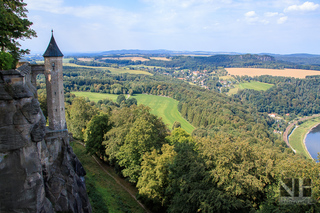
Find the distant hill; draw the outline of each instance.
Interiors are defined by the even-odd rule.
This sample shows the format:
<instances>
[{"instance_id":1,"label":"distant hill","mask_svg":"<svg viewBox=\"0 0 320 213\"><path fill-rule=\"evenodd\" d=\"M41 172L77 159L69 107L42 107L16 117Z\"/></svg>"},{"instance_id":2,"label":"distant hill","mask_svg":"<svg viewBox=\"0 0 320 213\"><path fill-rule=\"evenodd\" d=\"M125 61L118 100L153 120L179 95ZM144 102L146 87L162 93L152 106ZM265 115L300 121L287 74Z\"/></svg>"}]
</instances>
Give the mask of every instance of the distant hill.
<instances>
[{"instance_id":1,"label":"distant hill","mask_svg":"<svg viewBox=\"0 0 320 213\"><path fill-rule=\"evenodd\" d=\"M289 62L302 65L320 65L320 55L310 54L303 53L293 54L283 55L275 54L271 54L265 53L268 55L272 56L278 61L282 61Z\"/></svg>"}]
</instances>

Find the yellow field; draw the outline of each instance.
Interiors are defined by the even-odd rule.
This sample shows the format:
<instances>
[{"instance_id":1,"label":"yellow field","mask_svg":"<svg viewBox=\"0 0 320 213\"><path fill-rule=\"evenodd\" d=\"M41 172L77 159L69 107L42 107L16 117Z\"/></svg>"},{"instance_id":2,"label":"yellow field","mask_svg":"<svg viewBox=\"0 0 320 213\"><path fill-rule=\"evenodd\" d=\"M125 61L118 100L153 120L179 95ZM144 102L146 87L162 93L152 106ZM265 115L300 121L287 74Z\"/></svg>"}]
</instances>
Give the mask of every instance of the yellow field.
<instances>
[{"instance_id":1,"label":"yellow field","mask_svg":"<svg viewBox=\"0 0 320 213\"><path fill-rule=\"evenodd\" d=\"M149 59L141 57L104 57L106 58L102 58L102 60L108 59L117 60L126 60L139 61L143 61L141 62L145 61L149 61Z\"/></svg>"},{"instance_id":2,"label":"yellow field","mask_svg":"<svg viewBox=\"0 0 320 213\"><path fill-rule=\"evenodd\" d=\"M78 58L79 61L93 61L95 59L93 58Z\"/></svg>"},{"instance_id":3,"label":"yellow field","mask_svg":"<svg viewBox=\"0 0 320 213\"><path fill-rule=\"evenodd\" d=\"M304 78L307 76L314 75L320 75L320 71L310 70L290 69L282 69L284 70L278 69L272 69L254 68L225 68L228 72L230 75L241 76L248 75L246 76L251 76L251 77L264 75L279 76L287 77Z\"/></svg>"},{"instance_id":4,"label":"yellow field","mask_svg":"<svg viewBox=\"0 0 320 213\"><path fill-rule=\"evenodd\" d=\"M171 61L171 59L170 58L162 57L150 57L150 59L159 60L167 61Z\"/></svg>"}]
</instances>

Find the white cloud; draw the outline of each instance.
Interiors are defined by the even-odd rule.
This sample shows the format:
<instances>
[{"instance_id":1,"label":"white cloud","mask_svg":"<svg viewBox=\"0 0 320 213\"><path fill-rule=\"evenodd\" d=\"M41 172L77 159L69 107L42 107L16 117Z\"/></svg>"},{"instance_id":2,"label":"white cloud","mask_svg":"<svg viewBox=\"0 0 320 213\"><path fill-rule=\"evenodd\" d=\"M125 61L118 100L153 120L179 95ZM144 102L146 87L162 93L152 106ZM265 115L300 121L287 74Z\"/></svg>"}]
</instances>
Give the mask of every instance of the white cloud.
<instances>
[{"instance_id":1,"label":"white cloud","mask_svg":"<svg viewBox=\"0 0 320 213\"><path fill-rule=\"evenodd\" d=\"M245 16L248 17L252 17L256 16L256 15L255 11L250 11L246 13Z\"/></svg>"},{"instance_id":2,"label":"white cloud","mask_svg":"<svg viewBox=\"0 0 320 213\"><path fill-rule=\"evenodd\" d=\"M279 13L277 12L266 12L265 15L267 17L273 17L279 15Z\"/></svg>"},{"instance_id":3,"label":"white cloud","mask_svg":"<svg viewBox=\"0 0 320 213\"><path fill-rule=\"evenodd\" d=\"M312 3L314 2L308 2L308 1L300 5L292 5L288 7L283 11L287 12L291 12L298 11L303 12L314 11L318 9L320 5L318 4Z\"/></svg>"},{"instance_id":4,"label":"white cloud","mask_svg":"<svg viewBox=\"0 0 320 213\"><path fill-rule=\"evenodd\" d=\"M277 22L278 24L282 24L286 22L288 18L289 17L286 16L279 18Z\"/></svg>"}]
</instances>

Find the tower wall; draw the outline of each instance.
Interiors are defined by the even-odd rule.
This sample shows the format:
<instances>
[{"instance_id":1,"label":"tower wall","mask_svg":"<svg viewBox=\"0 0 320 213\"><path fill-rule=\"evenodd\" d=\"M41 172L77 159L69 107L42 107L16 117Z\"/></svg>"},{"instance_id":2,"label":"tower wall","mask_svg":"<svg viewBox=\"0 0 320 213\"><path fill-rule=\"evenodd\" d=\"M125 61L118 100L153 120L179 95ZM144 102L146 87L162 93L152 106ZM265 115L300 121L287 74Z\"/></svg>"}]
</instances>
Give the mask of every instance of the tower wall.
<instances>
[{"instance_id":1,"label":"tower wall","mask_svg":"<svg viewBox=\"0 0 320 213\"><path fill-rule=\"evenodd\" d=\"M63 76L63 72L62 57L44 57L45 61L45 72L44 72L46 79L47 101L48 112L49 124L49 129L57 130L66 129L65 109L64 102L64 97Z\"/></svg>"}]
</instances>

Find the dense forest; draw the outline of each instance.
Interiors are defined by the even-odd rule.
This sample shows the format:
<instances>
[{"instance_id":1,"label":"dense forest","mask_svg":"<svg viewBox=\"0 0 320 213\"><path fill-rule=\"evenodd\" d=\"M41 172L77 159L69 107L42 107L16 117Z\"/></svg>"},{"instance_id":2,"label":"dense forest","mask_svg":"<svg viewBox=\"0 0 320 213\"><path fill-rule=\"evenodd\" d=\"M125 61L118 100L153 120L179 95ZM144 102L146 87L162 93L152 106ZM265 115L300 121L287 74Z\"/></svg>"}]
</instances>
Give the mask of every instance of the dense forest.
<instances>
[{"instance_id":1,"label":"dense forest","mask_svg":"<svg viewBox=\"0 0 320 213\"><path fill-rule=\"evenodd\" d=\"M311 115L320 113L320 77L314 76L309 77L305 79L300 79L279 77L261 76L262 77L251 78L262 82L275 84L275 86L266 91L242 90L238 92L235 96L236 98L240 98L243 102L250 103L257 107L258 111L263 112L273 113L274 112L281 115L284 115L288 113L303 116Z\"/></svg>"},{"instance_id":2,"label":"dense forest","mask_svg":"<svg viewBox=\"0 0 320 213\"><path fill-rule=\"evenodd\" d=\"M88 153L97 155L113 166L119 174L125 177L139 189L139 197L153 212L247 212L251 211L264 212L278 211L283 212L299 212L309 210L319 211L317 204L311 205L279 205L279 195L278 180L289 177L304 178L311 178L314 186L318 186L318 180L319 169L318 164L293 154L284 144L275 137L271 137L267 130L267 123L254 120L258 116L263 122L263 116L251 114L245 107L238 106L246 115L249 122L242 123L240 117L236 115L227 118L233 121L216 126L218 130L206 136L191 136L180 128L176 128L171 132L160 119L150 113L150 109L142 105L129 107L121 105L99 109L82 98L73 98L72 104L67 107L67 117L68 127L75 137L85 141ZM238 120L241 125L237 128L229 128L236 122L232 120ZM316 199L319 195L318 188L314 187L313 193Z\"/></svg>"}]
</instances>

